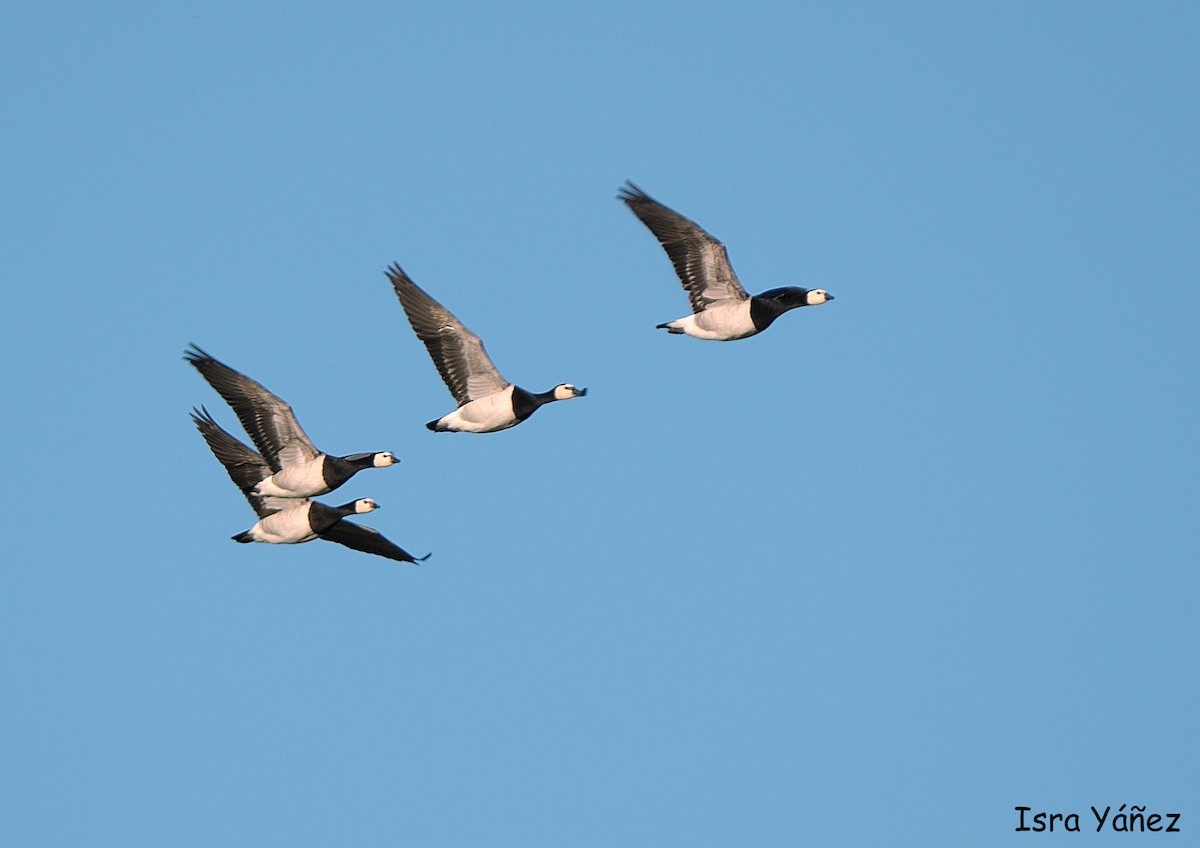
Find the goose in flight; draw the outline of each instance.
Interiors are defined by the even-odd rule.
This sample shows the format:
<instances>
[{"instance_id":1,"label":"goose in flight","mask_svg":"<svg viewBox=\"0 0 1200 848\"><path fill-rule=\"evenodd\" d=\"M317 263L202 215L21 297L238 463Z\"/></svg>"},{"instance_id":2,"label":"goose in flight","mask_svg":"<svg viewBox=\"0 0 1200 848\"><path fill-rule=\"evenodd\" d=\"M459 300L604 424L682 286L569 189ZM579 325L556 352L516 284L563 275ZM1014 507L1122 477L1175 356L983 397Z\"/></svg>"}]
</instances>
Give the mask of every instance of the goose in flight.
<instances>
[{"instance_id":1,"label":"goose in flight","mask_svg":"<svg viewBox=\"0 0 1200 848\"><path fill-rule=\"evenodd\" d=\"M248 530L233 536L233 540L244 543L298 544L321 538L360 551L403 562L414 562L427 559L429 554L417 559L372 528L342 520L345 516L373 511L379 505L369 498L358 499L335 508L306 498L284 497L257 492L257 484L270 474L270 466L262 456L220 427L205 408L192 411L192 419L212 451L259 516L259 521Z\"/></svg>"},{"instance_id":2,"label":"goose in flight","mask_svg":"<svg viewBox=\"0 0 1200 848\"><path fill-rule=\"evenodd\" d=\"M489 358L480 339L444 307L416 285L398 264L392 263L386 273L416 334L425 345L435 365L458 405L454 411L425 425L434 432L458 432L489 433L513 427L525 420L547 403L585 396L587 390L570 384L561 384L546 392L532 393L505 380Z\"/></svg>"},{"instance_id":3,"label":"goose in flight","mask_svg":"<svg viewBox=\"0 0 1200 848\"><path fill-rule=\"evenodd\" d=\"M656 326L673 334L686 334L700 339L725 341L745 338L762 332L782 314L794 308L819 305L835 298L825 290L788 287L772 289L755 296L748 295L731 267L725 246L693 221L656 201L628 180L617 195L653 233L666 251L689 298L694 314Z\"/></svg>"},{"instance_id":4,"label":"goose in flight","mask_svg":"<svg viewBox=\"0 0 1200 848\"><path fill-rule=\"evenodd\" d=\"M268 463L267 474L254 486L257 494L288 498L304 498L325 494L341 486L359 471L370 467L386 467L399 462L390 451L335 456L319 451L302 429L290 405L256 381L222 363L193 344L185 352L184 359L191 363L233 409L261 455Z\"/></svg>"}]
</instances>

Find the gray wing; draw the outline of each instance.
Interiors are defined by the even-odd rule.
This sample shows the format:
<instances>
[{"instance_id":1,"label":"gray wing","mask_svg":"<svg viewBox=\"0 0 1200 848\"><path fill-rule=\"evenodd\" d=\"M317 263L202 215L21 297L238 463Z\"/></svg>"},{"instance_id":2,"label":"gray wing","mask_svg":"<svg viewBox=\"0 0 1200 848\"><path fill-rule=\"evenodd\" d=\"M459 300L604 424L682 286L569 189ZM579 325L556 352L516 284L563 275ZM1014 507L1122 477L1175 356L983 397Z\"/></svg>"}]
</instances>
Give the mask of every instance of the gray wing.
<instances>
[{"instance_id":1,"label":"gray wing","mask_svg":"<svg viewBox=\"0 0 1200 848\"><path fill-rule=\"evenodd\" d=\"M423 341L436 367L459 406L506 388L509 384L500 374L485 351L482 341L451 313L413 282L398 264L393 263L385 272L393 287L417 336Z\"/></svg>"},{"instance_id":2,"label":"gray wing","mask_svg":"<svg viewBox=\"0 0 1200 848\"><path fill-rule=\"evenodd\" d=\"M239 488L257 514L262 517L303 504L307 499L286 498L256 495L253 491L254 485L272 475L271 468L261 455L220 427L204 407L198 410L194 408L190 416L217 459L222 463L234 484Z\"/></svg>"},{"instance_id":3,"label":"gray wing","mask_svg":"<svg viewBox=\"0 0 1200 848\"><path fill-rule=\"evenodd\" d=\"M688 296L694 313L698 313L715 303L741 301L749 298L730 264L725 246L693 221L656 201L628 180L617 195L651 231L657 238L667 253Z\"/></svg>"},{"instance_id":4,"label":"gray wing","mask_svg":"<svg viewBox=\"0 0 1200 848\"><path fill-rule=\"evenodd\" d=\"M343 520L340 520L324 533L321 538L343 545L352 549L385 557L397 561L414 563L428 559L429 553L417 559L372 528Z\"/></svg>"},{"instance_id":5,"label":"gray wing","mask_svg":"<svg viewBox=\"0 0 1200 848\"><path fill-rule=\"evenodd\" d=\"M255 445L274 471L313 459L320 453L302 429L290 405L253 379L223 364L193 344L185 351L184 358L193 365L232 408Z\"/></svg>"}]
</instances>

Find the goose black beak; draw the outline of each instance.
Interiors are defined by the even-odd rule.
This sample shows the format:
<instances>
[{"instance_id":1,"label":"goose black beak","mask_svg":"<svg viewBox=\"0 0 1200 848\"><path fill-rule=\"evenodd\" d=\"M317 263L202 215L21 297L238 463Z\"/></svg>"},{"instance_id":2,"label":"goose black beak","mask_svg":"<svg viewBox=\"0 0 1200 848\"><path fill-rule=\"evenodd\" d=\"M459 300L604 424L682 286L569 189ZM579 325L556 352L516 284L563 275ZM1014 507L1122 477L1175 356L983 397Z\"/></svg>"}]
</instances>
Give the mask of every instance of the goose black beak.
<instances>
[{"instance_id":1,"label":"goose black beak","mask_svg":"<svg viewBox=\"0 0 1200 848\"><path fill-rule=\"evenodd\" d=\"M574 388L573 391L574 396L579 397L586 396L587 392L587 388Z\"/></svg>"},{"instance_id":2,"label":"goose black beak","mask_svg":"<svg viewBox=\"0 0 1200 848\"><path fill-rule=\"evenodd\" d=\"M827 301L831 301L835 299L833 295L827 293L826 295L826 299Z\"/></svg>"}]
</instances>

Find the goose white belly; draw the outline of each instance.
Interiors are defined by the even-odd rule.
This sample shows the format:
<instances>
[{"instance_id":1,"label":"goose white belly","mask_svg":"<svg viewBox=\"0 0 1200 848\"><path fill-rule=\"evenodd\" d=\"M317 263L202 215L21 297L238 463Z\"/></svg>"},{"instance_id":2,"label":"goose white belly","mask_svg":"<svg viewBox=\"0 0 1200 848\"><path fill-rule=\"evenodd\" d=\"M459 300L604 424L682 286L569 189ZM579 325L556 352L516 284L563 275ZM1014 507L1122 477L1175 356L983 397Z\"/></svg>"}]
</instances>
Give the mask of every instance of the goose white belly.
<instances>
[{"instance_id":1,"label":"goose white belly","mask_svg":"<svg viewBox=\"0 0 1200 848\"><path fill-rule=\"evenodd\" d=\"M714 304L703 311L668 323L667 327L672 332L683 333L696 338L707 340L736 340L756 334L759 330L755 326L750 313L751 300L747 299L738 302Z\"/></svg>"},{"instance_id":2,"label":"goose white belly","mask_svg":"<svg viewBox=\"0 0 1200 848\"><path fill-rule=\"evenodd\" d=\"M266 516L254 525L247 533L254 541L275 544L291 544L307 542L317 537L310 524L309 515L312 503L308 502L298 506Z\"/></svg>"},{"instance_id":3,"label":"goose white belly","mask_svg":"<svg viewBox=\"0 0 1200 848\"><path fill-rule=\"evenodd\" d=\"M323 494L329 491L329 487L324 477L324 466L325 456L322 454L301 464L286 467L256 485L255 490L257 494L268 496L301 498Z\"/></svg>"},{"instance_id":4,"label":"goose white belly","mask_svg":"<svg viewBox=\"0 0 1200 848\"><path fill-rule=\"evenodd\" d=\"M492 432L509 428L519 423L514 411L512 398L514 386L510 385L500 391L471 401L436 422L437 429L478 433Z\"/></svg>"}]
</instances>

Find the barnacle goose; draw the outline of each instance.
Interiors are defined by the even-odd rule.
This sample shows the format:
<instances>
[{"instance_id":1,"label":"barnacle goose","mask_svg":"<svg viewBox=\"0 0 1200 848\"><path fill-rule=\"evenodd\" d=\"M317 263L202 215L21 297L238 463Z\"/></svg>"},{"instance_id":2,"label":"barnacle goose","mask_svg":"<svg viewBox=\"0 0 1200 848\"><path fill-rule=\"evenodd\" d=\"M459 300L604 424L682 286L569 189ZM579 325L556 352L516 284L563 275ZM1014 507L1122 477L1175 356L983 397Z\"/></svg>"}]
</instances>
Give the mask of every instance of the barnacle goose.
<instances>
[{"instance_id":1,"label":"barnacle goose","mask_svg":"<svg viewBox=\"0 0 1200 848\"><path fill-rule=\"evenodd\" d=\"M456 410L425 425L432 431L487 433L511 428L528 418L544 404L586 395L586 388L577 388L571 384L561 384L544 393L532 393L505 380L489 358L480 339L444 307L414 283L398 264L394 263L385 271L417 336L423 341L435 365L458 405Z\"/></svg>"},{"instance_id":2,"label":"barnacle goose","mask_svg":"<svg viewBox=\"0 0 1200 848\"><path fill-rule=\"evenodd\" d=\"M319 451L302 429L290 405L253 379L231 368L193 344L185 351L184 358L193 365L234 410L258 450L268 463L267 475L254 486L257 494L281 497L303 498L325 494L341 486L359 471L367 468L391 466L399 461L388 451L335 456Z\"/></svg>"},{"instance_id":3,"label":"barnacle goose","mask_svg":"<svg viewBox=\"0 0 1200 848\"><path fill-rule=\"evenodd\" d=\"M822 304L835 298L825 290L794 287L775 288L752 297L744 290L730 264L725 246L693 221L656 201L628 180L617 195L653 233L665 249L690 300L694 314L656 326L673 334L686 334L700 339L725 341L745 338L763 331L789 309Z\"/></svg>"}]
</instances>

